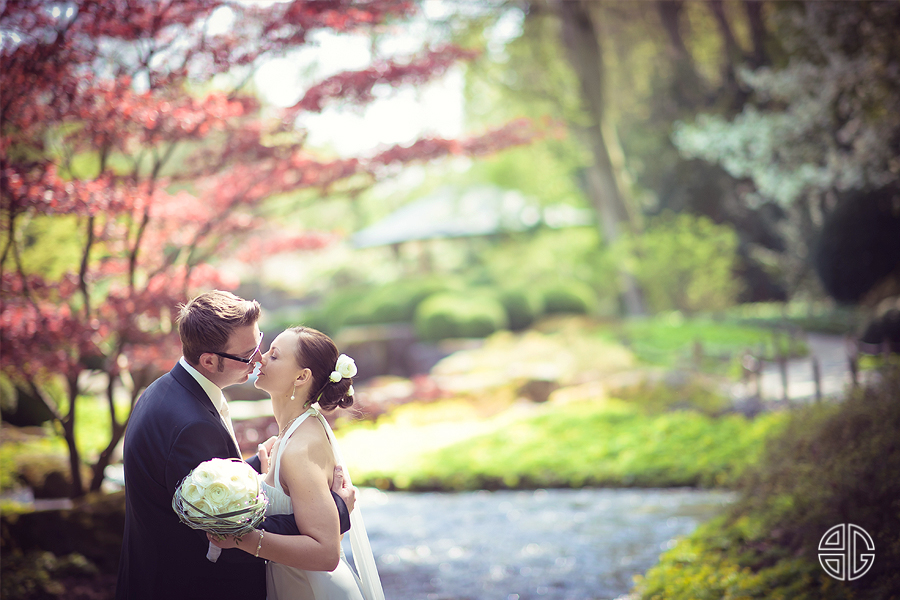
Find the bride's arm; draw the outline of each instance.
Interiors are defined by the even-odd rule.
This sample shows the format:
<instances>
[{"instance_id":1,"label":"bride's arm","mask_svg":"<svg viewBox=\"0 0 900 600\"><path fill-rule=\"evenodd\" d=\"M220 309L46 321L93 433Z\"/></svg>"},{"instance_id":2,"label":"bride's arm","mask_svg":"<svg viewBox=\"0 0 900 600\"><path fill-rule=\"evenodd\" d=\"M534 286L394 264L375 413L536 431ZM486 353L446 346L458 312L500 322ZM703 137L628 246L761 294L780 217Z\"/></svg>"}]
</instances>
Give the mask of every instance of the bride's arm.
<instances>
[{"instance_id":1,"label":"bride's arm","mask_svg":"<svg viewBox=\"0 0 900 600\"><path fill-rule=\"evenodd\" d=\"M326 439L309 441L303 437L295 435L281 458L281 477L283 486L290 495L294 511L294 516L301 535L280 535L267 532L263 534L257 531L245 535L239 544L231 537L221 541L210 538L213 543L224 548L236 547L255 555L259 547L259 557L282 564L307 570L330 571L336 568L340 559L340 527L338 513L330 489L334 466L332 451Z\"/></svg>"}]
</instances>

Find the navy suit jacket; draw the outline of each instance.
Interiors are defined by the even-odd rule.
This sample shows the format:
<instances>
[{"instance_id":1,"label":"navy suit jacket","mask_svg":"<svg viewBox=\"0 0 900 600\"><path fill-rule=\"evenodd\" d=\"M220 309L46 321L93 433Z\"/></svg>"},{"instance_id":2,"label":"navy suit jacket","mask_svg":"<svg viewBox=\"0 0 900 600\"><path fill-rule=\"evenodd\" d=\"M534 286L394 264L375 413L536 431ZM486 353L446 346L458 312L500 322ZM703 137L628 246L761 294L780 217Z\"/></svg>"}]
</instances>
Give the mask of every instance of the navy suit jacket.
<instances>
[{"instance_id":1,"label":"navy suit jacket","mask_svg":"<svg viewBox=\"0 0 900 600\"><path fill-rule=\"evenodd\" d=\"M208 541L204 532L192 529L180 522L171 505L177 484L197 465L212 458L241 458L239 450L203 388L180 364L149 386L136 404L129 422L124 447L126 518L116 593L116 599L186 599L206 598L252 600L266 600L265 562L239 549L224 550L216 563L206 560ZM292 514L266 517L262 528L275 533L299 534ZM343 501L335 495L344 532L349 526L349 516Z\"/></svg>"}]
</instances>

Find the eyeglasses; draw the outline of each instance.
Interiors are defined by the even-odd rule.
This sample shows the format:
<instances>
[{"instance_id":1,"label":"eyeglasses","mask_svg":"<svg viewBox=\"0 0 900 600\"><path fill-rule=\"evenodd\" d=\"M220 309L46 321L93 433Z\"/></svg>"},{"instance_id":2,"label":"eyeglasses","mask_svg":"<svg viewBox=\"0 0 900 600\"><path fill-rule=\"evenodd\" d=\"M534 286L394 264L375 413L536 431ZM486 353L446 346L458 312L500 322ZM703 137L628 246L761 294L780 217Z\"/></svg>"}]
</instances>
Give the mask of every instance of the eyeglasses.
<instances>
[{"instance_id":1,"label":"eyeglasses","mask_svg":"<svg viewBox=\"0 0 900 600\"><path fill-rule=\"evenodd\" d=\"M261 345L263 337L263 332L260 332L259 338L259 342L257 346L251 354L246 358L240 357L226 353L222 352L215 352L211 351L211 353L221 357L226 358L247 364L250 364L255 355L259 352Z\"/></svg>"}]
</instances>

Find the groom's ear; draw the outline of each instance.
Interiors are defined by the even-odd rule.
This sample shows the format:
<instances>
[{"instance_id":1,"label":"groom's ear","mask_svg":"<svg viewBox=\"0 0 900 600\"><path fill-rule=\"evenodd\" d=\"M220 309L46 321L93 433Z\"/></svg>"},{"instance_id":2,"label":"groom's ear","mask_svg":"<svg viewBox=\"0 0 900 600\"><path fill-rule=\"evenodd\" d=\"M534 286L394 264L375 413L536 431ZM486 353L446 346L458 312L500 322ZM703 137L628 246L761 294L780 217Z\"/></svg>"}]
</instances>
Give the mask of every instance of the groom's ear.
<instances>
[{"instance_id":1,"label":"groom's ear","mask_svg":"<svg viewBox=\"0 0 900 600\"><path fill-rule=\"evenodd\" d=\"M217 369L217 356L211 353L202 353L199 358L198 365L211 372L215 372Z\"/></svg>"}]
</instances>

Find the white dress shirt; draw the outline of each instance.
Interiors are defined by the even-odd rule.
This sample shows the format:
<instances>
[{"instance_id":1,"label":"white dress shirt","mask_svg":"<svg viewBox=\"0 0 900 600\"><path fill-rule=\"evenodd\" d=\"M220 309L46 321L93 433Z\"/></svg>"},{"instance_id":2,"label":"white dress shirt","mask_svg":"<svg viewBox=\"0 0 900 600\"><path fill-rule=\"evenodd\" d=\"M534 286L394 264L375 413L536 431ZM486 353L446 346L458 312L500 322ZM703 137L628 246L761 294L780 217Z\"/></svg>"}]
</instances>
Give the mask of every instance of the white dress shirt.
<instances>
[{"instance_id":1,"label":"white dress shirt","mask_svg":"<svg viewBox=\"0 0 900 600\"><path fill-rule=\"evenodd\" d=\"M235 445L240 448L235 435L228 405L222 390L187 362L184 357L181 357L179 362L187 371L200 385L206 393L214 406L220 415L224 424L235 442Z\"/></svg>"}]
</instances>

